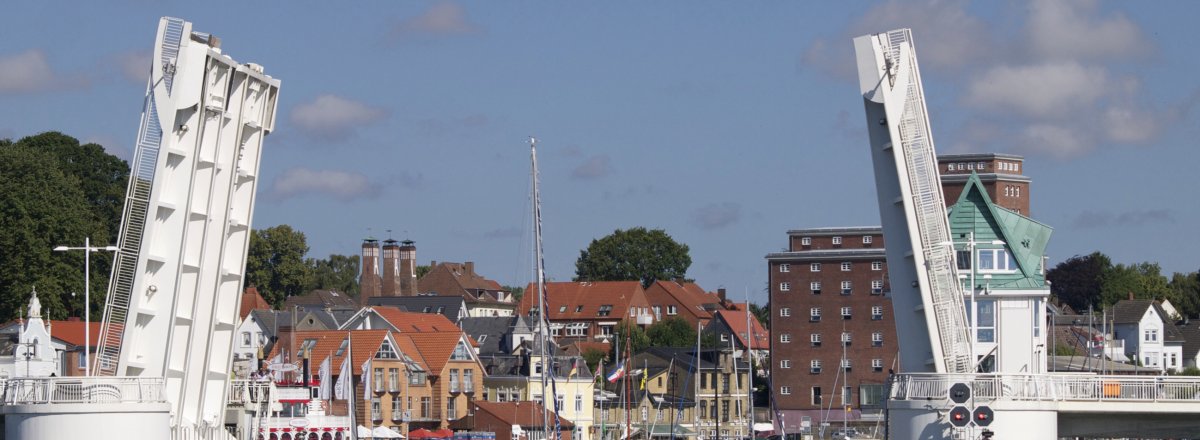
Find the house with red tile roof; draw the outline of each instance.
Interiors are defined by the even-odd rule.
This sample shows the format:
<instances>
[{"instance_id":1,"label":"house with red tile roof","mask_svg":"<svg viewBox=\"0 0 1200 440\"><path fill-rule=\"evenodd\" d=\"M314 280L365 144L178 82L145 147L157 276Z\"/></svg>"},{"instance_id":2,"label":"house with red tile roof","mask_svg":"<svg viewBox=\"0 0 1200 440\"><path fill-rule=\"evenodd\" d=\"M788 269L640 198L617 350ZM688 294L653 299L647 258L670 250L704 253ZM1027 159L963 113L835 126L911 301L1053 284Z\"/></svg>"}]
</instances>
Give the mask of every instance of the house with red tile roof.
<instances>
[{"instance_id":1,"label":"house with red tile roof","mask_svg":"<svg viewBox=\"0 0 1200 440\"><path fill-rule=\"evenodd\" d=\"M516 305L511 292L505 289L497 282L475 273L475 263L469 261L464 263L440 262L431 262L429 271L418 280L418 293L423 294L461 296L467 304L468 315L472 317L505 316L513 316Z\"/></svg>"},{"instance_id":2,"label":"house with red tile roof","mask_svg":"<svg viewBox=\"0 0 1200 440\"><path fill-rule=\"evenodd\" d=\"M731 339L738 350L748 348L760 356L766 356L770 348L770 333L753 315L745 311L720 310L713 314L714 318L705 329L705 332L718 335L723 346L728 344Z\"/></svg>"},{"instance_id":3,"label":"house with red tile roof","mask_svg":"<svg viewBox=\"0 0 1200 440\"><path fill-rule=\"evenodd\" d=\"M467 336L463 333L441 332L431 332L419 333L415 332L402 335L410 339L429 367L428 382L432 399L432 407L435 414L440 413L440 422L435 428L449 428L449 421L456 420L469 414L478 392L482 392L484 371ZM426 428L434 429L433 425Z\"/></svg>"},{"instance_id":4,"label":"house with red tile roof","mask_svg":"<svg viewBox=\"0 0 1200 440\"><path fill-rule=\"evenodd\" d=\"M259 309L272 309L271 305L262 297L255 286L248 286L244 291L240 299L239 318L244 319L249 315L252 310Z\"/></svg>"},{"instance_id":5,"label":"house with red tile roof","mask_svg":"<svg viewBox=\"0 0 1200 440\"><path fill-rule=\"evenodd\" d=\"M722 309L722 300L717 294L707 292L695 283L691 282L664 281L660 280L655 282L645 289L647 299L657 320L678 317L683 319L689 323L691 328L696 328L698 324L706 327L714 311Z\"/></svg>"},{"instance_id":6,"label":"house with red tile roof","mask_svg":"<svg viewBox=\"0 0 1200 440\"><path fill-rule=\"evenodd\" d=\"M339 327L343 330L352 329L388 329L400 333L446 332L462 333L462 329L456 325L448 318L441 314L404 311L394 307L384 306L374 306L361 308L356 314L348 319Z\"/></svg>"},{"instance_id":7,"label":"house with red tile roof","mask_svg":"<svg viewBox=\"0 0 1200 440\"><path fill-rule=\"evenodd\" d=\"M547 436L547 428L557 425L561 429L559 438L566 439L572 438L573 423L556 415L550 410L551 417L547 417L543 407L539 403L528 401L506 402L491 402L482 401L474 403L474 417L463 417L452 425L455 430L494 432L497 440L517 440L521 438L540 439L553 438Z\"/></svg>"},{"instance_id":8,"label":"house with red tile roof","mask_svg":"<svg viewBox=\"0 0 1200 440\"><path fill-rule=\"evenodd\" d=\"M553 336L564 343L576 340L605 341L609 339L620 322L628 320L638 325L646 326L655 323L646 294L639 281L602 281L598 282L550 282L545 284L547 301L546 314ZM537 312L538 300L536 284L529 284L518 308L521 315L528 315Z\"/></svg>"}]
</instances>

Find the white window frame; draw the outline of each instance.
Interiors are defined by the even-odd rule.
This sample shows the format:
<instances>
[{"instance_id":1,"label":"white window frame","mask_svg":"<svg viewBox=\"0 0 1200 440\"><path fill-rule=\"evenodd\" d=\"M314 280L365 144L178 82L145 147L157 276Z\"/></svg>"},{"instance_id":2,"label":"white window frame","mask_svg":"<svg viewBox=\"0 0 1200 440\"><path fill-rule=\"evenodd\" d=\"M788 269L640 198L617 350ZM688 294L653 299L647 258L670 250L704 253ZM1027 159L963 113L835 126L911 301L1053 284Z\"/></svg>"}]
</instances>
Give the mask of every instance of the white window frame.
<instances>
[{"instance_id":1,"label":"white window frame","mask_svg":"<svg viewBox=\"0 0 1200 440\"><path fill-rule=\"evenodd\" d=\"M842 237L840 236L833 236L831 240L833 245L841 245L842 243Z\"/></svg>"},{"instance_id":2,"label":"white window frame","mask_svg":"<svg viewBox=\"0 0 1200 440\"><path fill-rule=\"evenodd\" d=\"M842 262L840 265L840 270L844 272L848 272L852 270L852 263L850 262Z\"/></svg>"},{"instance_id":3,"label":"white window frame","mask_svg":"<svg viewBox=\"0 0 1200 440\"><path fill-rule=\"evenodd\" d=\"M852 334L849 332L842 332L841 335L841 341L843 345L847 345L852 344Z\"/></svg>"},{"instance_id":4,"label":"white window frame","mask_svg":"<svg viewBox=\"0 0 1200 440\"><path fill-rule=\"evenodd\" d=\"M881 261L873 261L871 264L871 270L874 271L881 271L883 266L883 262Z\"/></svg>"},{"instance_id":5,"label":"white window frame","mask_svg":"<svg viewBox=\"0 0 1200 440\"><path fill-rule=\"evenodd\" d=\"M881 332L873 332L872 335L872 346L881 347L883 343L883 336Z\"/></svg>"},{"instance_id":6,"label":"white window frame","mask_svg":"<svg viewBox=\"0 0 1200 440\"><path fill-rule=\"evenodd\" d=\"M815 263L810 263L810 272L820 272L821 270L821 263L817 262L813 262Z\"/></svg>"},{"instance_id":7,"label":"white window frame","mask_svg":"<svg viewBox=\"0 0 1200 440\"><path fill-rule=\"evenodd\" d=\"M787 273L790 272L790 264L784 263L778 266L779 268L779 272L783 273Z\"/></svg>"},{"instance_id":8,"label":"white window frame","mask_svg":"<svg viewBox=\"0 0 1200 440\"><path fill-rule=\"evenodd\" d=\"M817 374L821 373L822 369L822 364L821 360L815 359L810 360L810 373Z\"/></svg>"},{"instance_id":9,"label":"white window frame","mask_svg":"<svg viewBox=\"0 0 1200 440\"><path fill-rule=\"evenodd\" d=\"M872 306L871 311L871 320L882 320L883 312L883 306Z\"/></svg>"},{"instance_id":10,"label":"white window frame","mask_svg":"<svg viewBox=\"0 0 1200 440\"><path fill-rule=\"evenodd\" d=\"M869 235L864 235L862 239L862 243L865 244L872 244L873 242L873 237Z\"/></svg>"},{"instance_id":11,"label":"white window frame","mask_svg":"<svg viewBox=\"0 0 1200 440\"><path fill-rule=\"evenodd\" d=\"M802 237L801 240L801 245L804 246L811 246L811 237Z\"/></svg>"},{"instance_id":12,"label":"white window frame","mask_svg":"<svg viewBox=\"0 0 1200 440\"><path fill-rule=\"evenodd\" d=\"M821 320L821 307L814 307L810 309L810 321L816 322Z\"/></svg>"},{"instance_id":13,"label":"white window frame","mask_svg":"<svg viewBox=\"0 0 1200 440\"><path fill-rule=\"evenodd\" d=\"M781 308L780 309L780 316L783 317L789 317L791 316L789 307L783 307Z\"/></svg>"},{"instance_id":14,"label":"white window frame","mask_svg":"<svg viewBox=\"0 0 1200 440\"><path fill-rule=\"evenodd\" d=\"M1017 263L1011 254L1005 248L989 248L987 249L978 249L977 254L976 261L978 265L977 273L1012 273L1018 270ZM991 267L984 266L990 262ZM985 261L985 255L989 256Z\"/></svg>"},{"instance_id":15,"label":"white window frame","mask_svg":"<svg viewBox=\"0 0 1200 440\"><path fill-rule=\"evenodd\" d=\"M811 282L810 283L810 291L814 294L820 294L821 292L821 288L822 286L820 281L813 281Z\"/></svg>"},{"instance_id":16,"label":"white window frame","mask_svg":"<svg viewBox=\"0 0 1200 440\"><path fill-rule=\"evenodd\" d=\"M791 387L789 386L781 386L780 391L781 395L790 395L791 393Z\"/></svg>"},{"instance_id":17,"label":"white window frame","mask_svg":"<svg viewBox=\"0 0 1200 440\"><path fill-rule=\"evenodd\" d=\"M875 358L877 359L872 359L872 366L873 370L877 372L882 371L883 365L883 360L881 359Z\"/></svg>"},{"instance_id":18,"label":"white window frame","mask_svg":"<svg viewBox=\"0 0 1200 440\"><path fill-rule=\"evenodd\" d=\"M811 333L810 336L810 344L815 347L816 347L820 346L822 342L821 339L821 334L819 333Z\"/></svg>"},{"instance_id":19,"label":"white window frame","mask_svg":"<svg viewBox=\"0 0 1200 440\"><path fill-rule=\"evenodd\" d=\"M782 333L780 336L780 342L783 343L790 343L791 341L791 337L790 333Z\"/></svg>"},{"instance_id":20,"label":"white window frame","mask_svg":"<svg viewBox=\"0 0 1200 440\"><path fill-rule=\"evenodd\" d=\"M668 305L667 308L667 315L671 316L676 315L678 314L678 310L676 305Z\"/></svg>"},{"instance_id":21,"label":"white window frame","mask_svg":"<svg viewBox=\"0 0 1200 440\"><path fill-rule=\"evenodd\" d=\"M852 316L852 308L848 306L842 306L840 312L841 310L841 316L845 319L850 319Z\"/></svg>"},{"instance_id":22,"label":"white window frame","mask_svg":"<svg viewBox=\"0 0 1200 440\"><path fill-rule=\"evenodd\" d=\"M841 281L841 288L840 293L843 295L850 295L852 292L852 282L848 280L843 280L845 281Z\"/></svg>"},{"instance_id":23,"label":"white window frame","mask_svg":"<svg viewBox=\"0 0 1200 440\"><path fill-rule=\"evenodd\" d=\"M791 363L790 359L784 359L780 361L780 368L783 369L790 369L791 367Z\"/></svg>"},{"instance_id":24,"label":"white window frame","mask_svg":"<svg viewBox=\"0 0 1200 440\"><path fill-rule=\"evenodd\" d=\"M779 290L785 292L790 291L790 283L788 282L781 282L779 285Z\"/></svg>"},{"instance_id":25,"label":"white window frame","mask_svg":"<svg viewBox=\"0 0 1200 440\"><path fill-rule=\"evenodd\" d=\"M879 295L883 293L883 280L871 280L871 294L875 295Z\"/></svg>"}]
</instances>

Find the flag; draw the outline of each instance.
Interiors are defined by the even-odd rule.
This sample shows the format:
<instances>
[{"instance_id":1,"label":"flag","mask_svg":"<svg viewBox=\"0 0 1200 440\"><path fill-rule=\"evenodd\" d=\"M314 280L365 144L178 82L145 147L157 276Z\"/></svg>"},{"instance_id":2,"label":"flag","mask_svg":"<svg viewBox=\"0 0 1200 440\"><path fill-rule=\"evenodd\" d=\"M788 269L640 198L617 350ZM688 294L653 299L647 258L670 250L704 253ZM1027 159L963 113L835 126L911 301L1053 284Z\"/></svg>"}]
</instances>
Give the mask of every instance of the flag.
<instances>
[{"instance_id":1,"label":"flag","mask_svg":"<svg viewBox=\"0 0 1200 440\"><path fill-rule=\"evenodd\" d=\"M611 372L607 377L607 380L611 383L615 382L624 376L625 371L624 370L624 362L622 361L617 365L616 369Z\"/></svg>"},{"instance_id":2,"label":"flag","mask_svg":"<svg viewBox=\"0 0 1200 440\"><path fill-rule=\"evenodd\" d=\"M332 360L331 357L326 357L319 367L319 398L323 400L330 400L332 380L331 364Z\"/></svg>"},{"instance_id":3,"label":"flag","mask_svg":"<svg viewBox=\"0 0 1200 440\"><path fill-rule=\"evenodd\" d=\"M645 370L639 370L641 373L640 390L645 390L646 384L646 382L648 375Z\"/></svg>"},{"instance_id":4,"label":"flag","mask_svg":"<svg viewBox=\"0 0 1200 440\"><path fill-rule=\"evenodd\" d=\"M335 387L335 398L338 400L345 400L349 395L348 389L349 391L351 377L349 365L349 359L347 356L343 361Z\"/></svg>"},{"instance_id":5,"label":"flag","mask_svg":"<svg viewBox=\"0 0 1200 440\"><path fill-rule=\"evenodd\" d=\"M368 361L363 364L362 369L362 382L364 385L364 392L363 399L366 403L371 401L372 387L371 360L369 358Z\"/></svg>"},{"instance_id":6,"label":"flag","mask_svg":"<svg viewBox=\"0 0 1200 440\"><path fill-rule=\"evenodd\" d=\"M573 358L572 360L571 369L569 372L568 376L568 380L578 373L578 362L579 358Z\"/></svg>"}]
</instances>

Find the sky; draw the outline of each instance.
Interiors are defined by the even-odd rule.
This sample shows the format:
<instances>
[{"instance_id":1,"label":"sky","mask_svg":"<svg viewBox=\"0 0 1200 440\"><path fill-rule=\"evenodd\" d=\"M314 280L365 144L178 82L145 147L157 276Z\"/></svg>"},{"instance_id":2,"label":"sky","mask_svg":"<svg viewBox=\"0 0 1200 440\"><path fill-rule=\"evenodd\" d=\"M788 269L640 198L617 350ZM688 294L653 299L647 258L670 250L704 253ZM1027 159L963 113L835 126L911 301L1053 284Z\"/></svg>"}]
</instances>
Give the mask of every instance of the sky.
<instances>
[{"instance_id":1,"label":"sky","mask_svg":"<svg viewBox=\"0 0 1200 440\"><path fill-rule=\"evenodd\" d=\"M358 253L364 236L415 240L420 261L476 261L476 271L509 286L532 281L529 136L537 137L547 275L551 280L570 280L581 248L613 231L638 226L662 229L691 249L690 276L706 289L726 288L733 298L766 301L766 254L786 249L788 229L880 224L851 41L854 36L912 27L937 149L941 153L997 152L1023 155L1031 186L1032 217L1055 228L1048 251L1052 265L1074 255L1103 251L1117 263L1158 262L1166 274L1198 270L1200 187L1195 171L1200 159L1200 82L1194 23L1200 3L1180 0L1144 3L1049 0L990 2L717 2L713 1L513 2L423 1L393 2L167 2L131 0L107 2L19 2L8 5L0 35L0 138L15 138L56 129L126 158L132 153L158 17L178 16L221 38L224 53L282 80L276 129L265 141L254 228L288 224L306 234L312 257Z\"/></svg>"}]
</instances>

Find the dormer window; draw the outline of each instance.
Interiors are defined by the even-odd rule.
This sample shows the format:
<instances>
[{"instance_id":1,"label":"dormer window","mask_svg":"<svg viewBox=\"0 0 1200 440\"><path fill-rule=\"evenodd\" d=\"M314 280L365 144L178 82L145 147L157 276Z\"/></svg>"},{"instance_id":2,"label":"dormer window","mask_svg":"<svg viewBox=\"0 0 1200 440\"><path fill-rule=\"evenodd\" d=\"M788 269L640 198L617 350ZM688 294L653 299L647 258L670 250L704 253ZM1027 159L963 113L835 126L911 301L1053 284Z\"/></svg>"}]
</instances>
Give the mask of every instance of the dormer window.
<instances>
[{"instance_id":1,"label":"dormer window","mask_svg":"<svg viewBox=\"0 0 1200 440\"><path fill-rule=\"evenodd\" d=\"M597 316L609 316L613 309L613 305L609 305L601 305L597 313ZM632 308L631 311L632 313Z\"/></svg>"},{"instance_id":2,"label":"dormer window","mask_svg":"<svg viewBox=\"0 0 1200 440\"><path fill-rule=\"evenodd\" d=\"M380 347L375 356L376 359L398 359L397 355L389 341L384 340Z\"/></svg>"},{"instance_id":3,"label":"dormer window","mask_svg":"<svg viewBox=\"0 0 1200 440\"><path fill-rule=\"evenodd\" d=\"M583 311L584 306L582 305L578 305L575 310L576 313L579 313Z\"/></svg>"}]
</instances>

